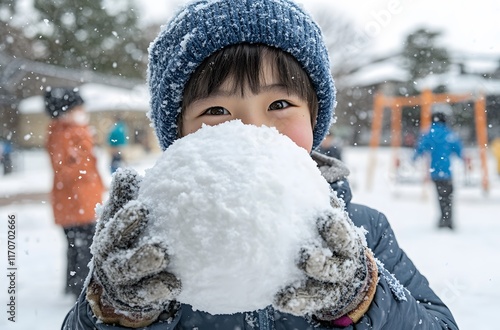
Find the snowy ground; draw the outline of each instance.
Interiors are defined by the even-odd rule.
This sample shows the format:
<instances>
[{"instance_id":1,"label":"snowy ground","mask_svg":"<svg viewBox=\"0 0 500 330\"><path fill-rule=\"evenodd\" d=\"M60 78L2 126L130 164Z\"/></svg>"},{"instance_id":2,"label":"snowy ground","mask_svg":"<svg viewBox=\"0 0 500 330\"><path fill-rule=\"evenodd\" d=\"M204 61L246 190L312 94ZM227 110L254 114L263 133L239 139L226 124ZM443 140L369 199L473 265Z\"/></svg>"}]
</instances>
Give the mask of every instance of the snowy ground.
<instances>
[{"instance_id":1,"label":"snowy ground","mask_svg":"<svg viewBox=\"0 0 500 330\"><path fill-rule=\"evenodd\" d=\"M478 186L463 185L464 179L458 177L456 187L456 231L436 230L437 208L433 187L429 184L394 184L390 170L392 152L381 148L377 153L372 188L367 190L367 165L370 159L370 151L365 148L350 148L344 150L344 158L352 170L351 181L354 192L354 201L366 204L383 211L392 223L400 244L427 277L434 289L451 308L461 329L492 329L500 295L500 267L497 260L500 243L498 236L500 232L500 179L494 174L493 159L490 160L491 191L486 196ZM61 229L54 225L49 204L45 202L17 203L0 207L0 246L4 252L0 254L0 304L4 310L0 313L0 329L47 330L58 329L73 301L63 295L63 275L65 255L65 240ZM20 169L8 177L0 176L0 196L19 193L48 191L52 182L48 159L43 151L29 151L17 155ZM16 323L8 321L8 289L9 283L7 265L7 221L9 215L15 215L17 228L16 247ZM152 165L157 155L152 155L139 162L129 164L141 172ZM106 169L107 161L106 153L99 151L99 160L104 179L109 182L110 177ZM460 164L455 164L459 172Z\"/></svg>"}]
</instances>

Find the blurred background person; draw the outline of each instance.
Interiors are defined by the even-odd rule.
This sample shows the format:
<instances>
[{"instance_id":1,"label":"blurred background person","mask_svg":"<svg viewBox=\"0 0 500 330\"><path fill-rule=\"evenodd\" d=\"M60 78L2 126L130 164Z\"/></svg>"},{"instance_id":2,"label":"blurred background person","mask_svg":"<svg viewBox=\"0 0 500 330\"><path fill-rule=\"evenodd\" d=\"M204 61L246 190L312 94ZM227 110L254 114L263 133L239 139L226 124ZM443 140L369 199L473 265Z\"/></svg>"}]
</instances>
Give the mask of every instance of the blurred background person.
<instances>
[{"instance_id":1,"label":"blurred background person","mask_svg":"<svg viewBox=\"0 0 500 330\"><path fill-rule=\"evenodd\" d=\"M13 170L12 153L13 149L11 140L5 139L0 143L0 163L2 164L3 170L3 174L6 175L10 174Z\"/></svg>"},{"instance_id":2,"label":"blurred background person","mask_svg":"<svg viewBox=\"0 0 500 330\"><path fill-rule=\"evenodd\" d=\"M500 177L500 136L498 136L492 140L490 145L490 149L492 153L496 160L497 166L497 173Z\"/></svg>"},{"instance_id":3,"label":"blurred background person","mask_svg":"<svg viewBox=\"0 0 500 330\"><path fill-rule=\"evenodd\" d=\"M91 258L90 248L95 228L95 207L97 203L101 203L104 190L103 184L97 168L97 162L93 152L94 145L92 137L88 127L88 117L84 107L84 102L77 89L53 88L48 87L45 93L45 108L52 119L48 127L46 146L54 173L53 187L51 194L51 199L55 223L63 228L67 241L67 250L66 293L74 295L75 299L79 295L88 271L88 264Z\"/></svg>"},{"instance_id":4,"label":"blurred background person","mask_svg":"<svg viewBox=\"0 0 500 330\"><path fill-rule=\"evenodd\" d=\"M463 160L462 147L462 143L458 135L451 130L447 124L447 117L451 115L451 107L446 104L434 104L432 111L432 122L429 130L421 136L417 144L413 157L414 160L426 153L430 154L430 176L435 185L441 214L438 223L439 228L454 229L453 216L453 181L451 165L451 156L454 154Z\"/></svg>"},{"instance_id":5,"label":"blurred background person","mask_svg":"<svg viewBox=\"0 0 500 330\"><path fill-rule=\"evenodd\" d=\"M124 159L123 158L123 149L127 144L128 140L128 129L126 124L122 117L118 117L116 121L111 128L108 135L108 144L110 148L111 159L110 168L111 173L114 173L118 168L123 166Z\"/></svg>"},{"instance_id":6,"label":"blurred background person","mask_svg":"<svg viewBox=\"0 0 500 330\"><path fill-rule=\"evenodd\" d=\"M334 134L330 132L323 140L320 145L318 149L318 151L328 156L335 158L339 160L342 160L342 147L340 143L335 139Z\"/></svg>"}]
</instances>

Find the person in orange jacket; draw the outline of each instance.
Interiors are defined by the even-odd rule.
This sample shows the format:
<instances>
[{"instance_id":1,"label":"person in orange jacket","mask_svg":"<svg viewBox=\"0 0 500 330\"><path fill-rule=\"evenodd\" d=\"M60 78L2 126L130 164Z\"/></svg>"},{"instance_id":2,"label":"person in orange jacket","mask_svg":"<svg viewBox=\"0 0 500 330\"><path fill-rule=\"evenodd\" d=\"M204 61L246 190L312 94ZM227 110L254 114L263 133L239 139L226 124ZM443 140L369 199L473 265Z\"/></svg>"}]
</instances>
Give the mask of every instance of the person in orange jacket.
<instances>
[{"instance_id":1,"label":"person in orange jacket","mask_svg":"<svg viewBox=\"0 0 500 330\"><path fill-rule=\"evenodd\" d=\"M103 182L97 168L97 162L93 150L94 144L92 136L88 128L88 117L84 107L84 102L77 89L59 88L49 88L45 91L45 108L52 119L48 127L46 146L54 173L53 184L51 199L55 223L63 228L67 241L67 268L65 292L76 297L80 294L85 279L88 272L88 264L91 258L90 247L94 233L96 220L95 211L96 204L101 203L104 190Z\"/></svg>"}]
</instances>

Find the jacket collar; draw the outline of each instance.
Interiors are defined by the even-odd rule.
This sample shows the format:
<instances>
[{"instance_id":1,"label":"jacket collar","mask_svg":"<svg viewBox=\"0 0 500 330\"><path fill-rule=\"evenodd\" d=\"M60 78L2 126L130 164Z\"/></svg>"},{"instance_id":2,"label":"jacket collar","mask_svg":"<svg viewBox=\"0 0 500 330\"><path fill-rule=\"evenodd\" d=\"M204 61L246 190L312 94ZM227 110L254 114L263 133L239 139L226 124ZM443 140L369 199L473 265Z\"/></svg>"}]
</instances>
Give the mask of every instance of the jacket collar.
<instances>
[{"instance_id":1,"label":"jacket collar","mask_svg":"<svg viewBox=\"0 0 500 330\"><path fill-rule=\"evenodd\" d=\"M316 151L312 151L311 154L312 159L318 164L318 167L322 175L330 184L340 180L344 180L350 174L349 170L343 162L335 158L327 156Z\"/></svg>"},{"instance_id":2,"label":"jacket collar","mask_svg":"<svg viewBox=\"0 0 500 330\"><path fill-rule=\"evenodd\" d=\"M330 157L315 151L312 151L311 154L312 159L316 162L320 171L322 175L325 179L330 185L332 189L337 195L340 198L344 201L346 208L350 203L352 198L352 194L350 186L347 177L350 173L349 169L346 166L343 162L335 158Z\"/></svg>"}]
</instances>

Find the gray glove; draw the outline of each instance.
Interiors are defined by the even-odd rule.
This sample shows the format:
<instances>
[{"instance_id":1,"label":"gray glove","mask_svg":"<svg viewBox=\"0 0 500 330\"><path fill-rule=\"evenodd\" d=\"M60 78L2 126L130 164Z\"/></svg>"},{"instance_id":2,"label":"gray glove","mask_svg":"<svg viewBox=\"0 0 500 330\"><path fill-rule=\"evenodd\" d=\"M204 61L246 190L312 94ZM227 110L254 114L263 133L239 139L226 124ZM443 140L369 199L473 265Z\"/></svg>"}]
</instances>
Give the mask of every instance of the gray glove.
<instances>
[{"instance_id":1,"label":"gray glove","mask_svg":"<svg viewBox=\"0 0 500 330\"><path fill-rule=\"evenodd\" d=\"M285 288L276 295L274 305L278 310L298 316L312 317L320 321L332 321L347 315L354 323L363 315L372 300L377 280L377 269L371 251L366 247L366 243L362 229L355 227L344 208L344 204L336 196L332 196L333 211L317 220L317 225L321 240L313 245L302 248L298 266L307 275L305 280Z\"/></svg>"},{"instance_id":2,"label":"gray glove","mask_svg":"<svg viewBox=\"0 0 500 330\"><path fill-rule=\"evenodd\" d=\"M103 323L116 323L124 326L136 328L148 325L155 321L162 312L172 310L176 304L174 300L181 290L181 282L172 274L166 271L169 261L166 247L160 242L152 242L146 239L141 239L141 234L148 225L149 213L146 207L136 200L141 177L132 169L119 169L113 177L109 198L99 214L99 220L91 249L93 255L92 264L92 276L87 291L87 298L94 313Z\"/></svg>"}]
</instances>

